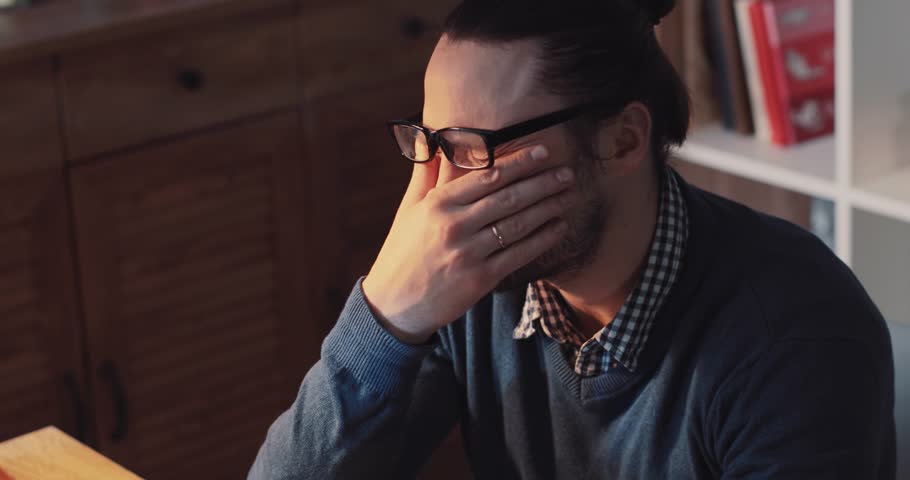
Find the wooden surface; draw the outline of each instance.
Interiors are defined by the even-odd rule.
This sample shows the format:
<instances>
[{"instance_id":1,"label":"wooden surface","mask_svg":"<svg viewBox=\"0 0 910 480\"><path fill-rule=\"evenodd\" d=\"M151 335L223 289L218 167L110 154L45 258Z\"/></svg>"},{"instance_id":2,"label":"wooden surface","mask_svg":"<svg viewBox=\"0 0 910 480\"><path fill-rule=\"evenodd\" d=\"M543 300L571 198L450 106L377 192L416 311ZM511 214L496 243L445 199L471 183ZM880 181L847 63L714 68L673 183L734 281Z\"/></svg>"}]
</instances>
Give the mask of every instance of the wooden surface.
<instances>
[{"instance_id":1,"label":"wooden surface","mask_svg":"<svg viewBox=\"0 0 910 480\"><path fill-rule=\"evenodd\" d=\"M309 269L312 275L325 280L323 296L327 311L321 316L328 329L335 322L358 277L367 274L387 235L410 178L414 165L402 157L385 125L386 120L408 116L422 107L422 75L413 74L403 77L389 79L370 88L323 97L304 112L309 133L306 144L312 172L308 204L313 205L313 225L319 225L324 241L320 248L322 263ZM432 456L419 478L429 480L450 480L471 478L458 430L455 429Z\"/></svg>"},{"instance_id":2,"label":"wooden surface","mask_svg":"<svg viewBox=\"0 0 910 480\"><path fill-rule=\"evenodd\" d=\"M0 440L24 433L48 424L56 424L78 436L86 433L87 424L77 422L83 412L80 408L87 399L82 364L82 344L78 323L73 258L62 166L13 177L0 177L0 340Z\"/></svg>"},{"instance_id":3,"label":"wooden surface","mask_svg":"<svg viewBox=\"0 0 910 480\"><path fill-rule=\"evenodd\" d=\"M73 192L89 355L94 376L99 450L141 475L151 478L234 478L249 468L271 422L291 404L302 377L316 359L324 332L309 314L310 286L302 280L313 278L301 262L309 244L302 227L307 207L300 193L301 163L298 118L292 111L73 168ZM122 439L112 437L119 424L115 387L102 369L108 360L116 368L128 406L127 428Z\"/></svg>"},{"instance_id":4,"label":"wooden surface","mask_svg":"<svg viewBox=\"0 0 910 480\"><path fill-rule=\"evenodd\" d=\"M108 42L115 42L122 38L169 28L184 26L200 21L248 12L273 5L291 3L286 0L83 0L39 0L31 7L0 12L0 64L27 58L33 58Z\"/></svg>"},{"instance_id":5,"label":"wooden surface","mask_svg":"<svg viewBox=\"0 0 910 480\"><path fill-rule=\"evenodd\" d=\"M61 55L61 69L63 78L61 95L64 107L66 138L72 158L78 159L103 152L295 104L298 86L295 49L295 7L289 6L204 25L198 28L156 33L98 47Z\"/></svg>"},{"instance_id":6,"label":"wooden surface","mask_svg":"<svg viewBox=\"0 0 910 480\"><path fill-rule=\"evenodd\" d=\"M52 64L50 60L38 60L29 62L4 66L0 66L0 177L17 175L37 170L62 166L63 160L63 150L59 126Z\"/></svg>"},{"instance_id":7,"label":"wooden surface","mask_svg":"<svg viewBox=\"0 0 910 480\"><path fill-rule=\"evenodd\" d=\"M53 427L47 427L0 443L0 479L24 480L137 480L139 477Z\"/></svg>"},{"instance_id":8,"label":"wooden surface","mask_svg":"<svg viewBox=\"0 0 910 480\"><path fill-rule=\"evenodd\" d=\"M371 89L324 97L310 106L305 112L308 158L313 159L309 202L313 206L314 222L325 232L325 238L338 240L328 241L322 246L324 263L314 275L325 279L329 291L325 293L331 308L323 320L331 325L337 318L358 277L367 274L386 237L411 175L412 165L402 157L385 125L388 120L406 116L422 107L421 76L413 75L392 80Z\"/></svg>"},{"instance_id":9,"label":"wooden surface","mask_svg":"<svg viewBox=\"0 0 910 480\"><path fill-rule=\"evenodd\" d=\"M453 0L415 1L411 0L318 0L307 3L307 9L300 19L300 61L305 94L309 98L340 92L348 93L354 90L410 74L422 76L439 36L444 18L459 1ZM422 83L416 93L422 94Z\"/></svg>"},{"instance_id":10,"label":"wooden surface","mask_svg":"<svg viewBox=\"0 0 910 480\"><path fill-rule=\"evenodd\" d=\"M0 430L12 435L50 424L85 434L88 443L131 470L150 478L242 478L273 420L292 403L303 376L319 356L319 347L358 275L366 272L386 235L412 169L401 159L383 123L421 108L422 76L443 16L455 0L420 4L399 0L383 5L370 0L44 0L34 8L0 13L0 146L0 314L0 334L13 341L0 343ZM440 452L423 478L462 478L462 468L445 460L462 455L456 434L449 438L455 448ZM199 88L187 88L181 73L198 72ZM328 296L326 285L338 287Z\"/></svg>"}]
</instances>

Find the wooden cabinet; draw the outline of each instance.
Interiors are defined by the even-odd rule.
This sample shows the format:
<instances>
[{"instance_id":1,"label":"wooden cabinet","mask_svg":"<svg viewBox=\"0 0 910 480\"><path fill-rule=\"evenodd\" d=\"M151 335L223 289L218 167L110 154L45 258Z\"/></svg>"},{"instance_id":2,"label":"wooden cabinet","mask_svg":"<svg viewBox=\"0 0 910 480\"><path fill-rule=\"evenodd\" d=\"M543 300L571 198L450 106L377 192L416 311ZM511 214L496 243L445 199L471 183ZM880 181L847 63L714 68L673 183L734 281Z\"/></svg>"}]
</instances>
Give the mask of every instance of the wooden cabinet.
<instances>
[{"instance_id":1,"label":"wooden cabinet","mask_svg":"<svg viewBox=\"0 0 910 480\"><path fill-rule=\"evenodd\" d=\"M51 59L46 59L0 67L0 133L0 178L8 178L19 175L52 170L62 171L63 155L55 91L55 81Z\"/></svg>"},{"instance_id":2,"label":"wooden cabinet","mask_svg":"<svg viewBox=\"0 0 910 480\"><path fill-rule=\"evenodd\" d=\"M368 273L388 233L411 176L413 164L402 157L386 127L387 120L406 117L421 109L423 100L422 75L408 75L350 93L323 97L311 105L304 117L309 125L306 145L313 175L310 204L319 206L313 211L313 222L332 240L323 244L319 277L324 280L327 328L336 320L357 279ZM455 429L430 460L420 478L438 480L471 478L459 436Z\"/></svg>"},{"instance_id":3,"label":"wooden cabinet","mask_svg":"<svg viewBox=\"0 0 910 480\"><path fill-rule=\"evenodd\" d=\"M0 158L0 439L7 438L53 423L79 438L86 438L90 424L83 407L87 401L80 332L78 321L70 230L59 129L53 93L54 85L50 61L17 65L0 69L0 78L5 79L0 95L0 142L3 149Z\"/></svg>"},{"instance_id":4,"label":"wooden cabinet","mask_svg":"<svg viewBox=\"0 0 910 480\"><path fill-rule=\"evenodd\" d=\"M334 323L358 276L367 274L385 239L411 176L412 164L402 157L386 127L387 120L409 116L421 108L423 95L422 76L411 75L368 88L340 95L327 96L314 101L304 112L308 135L306 146L309 158L314 160L311 166L315 178L310 203L317 206L313 219L333 242L325 242L322 259L320 276L326 280L326 297L332 308L327 320Z\"/></svg>"},{"instance_id":5,"label":"wooden cabinet","mask_svg":"<svg viewBox=\"0 0 910 480\"><path fill-rule=\"evenodd\" d=\"M408 0L316 0L307 3L307 12L300 17L300 48L299 55L305 96L315 98L328 94L347 93L391 79L414 74L421 77L436 43L446 14L459 2L455 0L438 0L419 2Z\"/></svg>"},{"instance_id":6,"label":"wooden cabinet","mask_svg":"<svg viewBox=\"0 0 910 480\"><path fill-rule=\"evenodd\" d=\"M412 114L422 107L424 70L445 14L458 0L416 4L399 0L285 1L211 0L105 3L80 0L8 14L11 30L0 31L0 58L39 58L0 69L0 440L48 425L58 426L145 478L243 478L274 419L289 406L358 277L367 273L389 230L414 167L398 153L384 122ZM421 478L466 478L456 433ZM22 31L23 37L21 53L11 52L7 31ZM59 17L70 11L74 22L59 34Z\"/></svg>"},{"instance_id":7,"label":"wooden cabinet","mask_svg":"<svg viewBox=\"0 0 910 480\"><path fill-rule=\"evenodd\" d=\"M297 115L293 111L73 168L73 194L90 363L96 392L99 450L138 474L151 478L228 478L248 469L270 423L292 402L302 377L318 357L318 347L325 333L309 314L311 286L307 280L306 255L312 235L304 229L307 205L302 198L302 162Z\"/></svg>"},{"instance_id":8,"label":"wooden cabinet","mask_svg":"<svg viewBox=\"0 0 910 480\"><path fill-rule=\"evenodd\" d=\"M73 271L67 206L62 169L53 169L42 172L0 180L0 438L7 438L40 428L52 422L78 438L86 438L88 422L84 408L86 391L82 365L82 352L74 292Z\"/></svg>"},{"instance_id":9,"label":"wooden cabinet","mask_svg":"<svg viewBox=\"0 0 910 480\"><path fill-rule=\"evenodd\" d=\"M76 159L248 115L293 104L297 96L297 79L295 49L295 6L289 5L281 8L188 28L153 33L136 38L61 55L63 86L61 93L64 107L66 136L72 155Z\"/></svg>"}]
</instances>

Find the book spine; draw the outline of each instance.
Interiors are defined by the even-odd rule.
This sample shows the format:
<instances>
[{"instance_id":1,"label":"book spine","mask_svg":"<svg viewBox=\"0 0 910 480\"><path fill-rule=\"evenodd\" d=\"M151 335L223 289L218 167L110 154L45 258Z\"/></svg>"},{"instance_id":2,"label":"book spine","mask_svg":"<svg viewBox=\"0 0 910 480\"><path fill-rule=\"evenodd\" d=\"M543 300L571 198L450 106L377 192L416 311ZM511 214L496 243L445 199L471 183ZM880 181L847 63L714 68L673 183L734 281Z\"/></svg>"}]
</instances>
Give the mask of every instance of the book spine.
<instances>
[{"instance_id":1,"label":"book spine","mask_svg":"<svg viewBox=\"0 0 910 480\"><path fill-rule=\"evenodd\" d=\"M774 85L772 101L776 103L779 113L781 141L783 145L789 145L796 142L796 135L790 112L791 94L787 77L786 67L784 63L784 53L778 28L777 18L773 1L763 0L761 4L766 32L769 57L769 72L771 81Z\"/></svg>"},{"instance_id":2,"label":"book spine","mask_svg":"<svg viewBox=\"0 0 910 480\"><path fill-rule=\"evenodd\" d=\"M749 5L749 15L755 38L755 47L758 59L759 73L764 100L764 104L768 114L769 123L772 143L778 145L785 145L784 136L782 130L782 112L778 101L780 97L777 92L771 57L772 54L766 26L763 3L759 0Z\"/></svg>"},{"instance_id":3,"label":"book spine","mask_svg":"<svg viewBox=\"0 0 910 480\"><path fill-rule=\"evenodd\" d=\"M735 117L733 109L732 82L730 71L731 66L728 62L729 55L727 50L728 46L724 40L719 11L720 7L719 3L728 0L706 0L707 19L709 46L709 57L714 65L713 74L715 85L715 89L719 94L719 104L722 116L722 124L726 130L736 130Z\"/></svg>"},{"instance_id":4,"label":"book spine","mask_svg":"<svg viewBox=\"0 0 910 480\"><path fill-rule=\"evenodd\" d=\"M745 78L743 57L735 19L733 0L721 0L720 7L720 18L727 57L727 62L730 67L728 76L733 104L737 132L747 135L754 134L754 129L748 91Z\"/></svg>"},{"instance_id":5,"label":"book spine","mask_svg":"<svg viewBox=\"0 0 910 480\"><path fill-rule=\"evenodd\" d=\"M834 0L774 0L765 5L765 15L769 30L769 39L774 52L775 73L779 87L780 102L785 115L786 139L788 143L796 143L830 133L834 130L834 86L835 80L834 61Z\"/></svg>"},{"instance_id":6,"label":"book spine","mask_svg":"<svg viewBox=\"0 0 910 480\"><path fill-rule=\"evenodd\" d=\"M749 9L754 0L735 0L734 8L743 58L746 84L750 100L752 115L756 138L766 142L771 142L770 128L761 85L754 35L749 14Z\"/></svg>"}]
</instances>

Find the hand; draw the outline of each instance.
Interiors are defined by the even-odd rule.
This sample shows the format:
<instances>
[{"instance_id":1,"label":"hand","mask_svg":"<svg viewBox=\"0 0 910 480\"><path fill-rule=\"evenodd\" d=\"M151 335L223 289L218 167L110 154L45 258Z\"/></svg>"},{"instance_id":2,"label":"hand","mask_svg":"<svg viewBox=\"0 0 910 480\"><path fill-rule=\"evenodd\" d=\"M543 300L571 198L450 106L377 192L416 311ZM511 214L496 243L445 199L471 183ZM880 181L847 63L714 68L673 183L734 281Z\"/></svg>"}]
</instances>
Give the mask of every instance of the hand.
<instances>
[{"instance_id":1,"label":"hand","mask_svg":"<svg viewBox=\"0 0 910 480\"><path fill-rule=\"evenodd\" d=\"M386 328L403 341L414 344L425 342L436 331L460 317L510 273L525 265L556 244L567 231L560 218L577 199L577 193L569 188L574 182L574 178L564 183L557 179L555 161L549 159L545 147L539 146L534 149L528 148L497 159L494 168L473 171L436 188L441 155L424 164L415 164L411 180L380 253L362 284L365 297ZM504 250L491 230L494 223L506 243Z\"/></svg>"}]
</instances>

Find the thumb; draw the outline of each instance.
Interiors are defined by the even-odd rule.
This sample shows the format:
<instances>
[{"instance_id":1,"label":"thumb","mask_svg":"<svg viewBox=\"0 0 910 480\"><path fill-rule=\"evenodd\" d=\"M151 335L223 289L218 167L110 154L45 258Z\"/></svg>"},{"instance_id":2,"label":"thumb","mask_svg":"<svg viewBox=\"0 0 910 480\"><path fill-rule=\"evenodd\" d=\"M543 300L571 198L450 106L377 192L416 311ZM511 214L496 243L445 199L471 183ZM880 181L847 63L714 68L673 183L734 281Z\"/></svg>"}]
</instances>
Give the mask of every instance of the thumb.
<instances>
[{"instance_id":1,"label":"thumb","mask_svg":"<svg viewBox=\"0 0 910 480\"><path fill-rule=\"evenodd\" d=\"M422 200L430 190L436 186L439 170L439 156L437 155L431 161L424 163L414 163L411 179L402 201L402 206L410 206L415 204Z\"/></svg>"}]
</instances>

